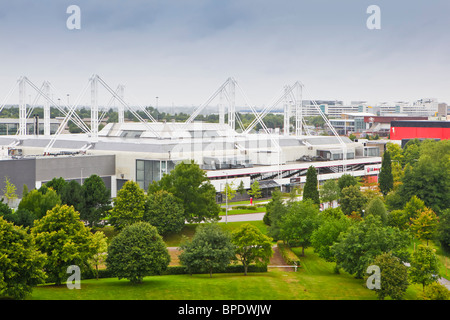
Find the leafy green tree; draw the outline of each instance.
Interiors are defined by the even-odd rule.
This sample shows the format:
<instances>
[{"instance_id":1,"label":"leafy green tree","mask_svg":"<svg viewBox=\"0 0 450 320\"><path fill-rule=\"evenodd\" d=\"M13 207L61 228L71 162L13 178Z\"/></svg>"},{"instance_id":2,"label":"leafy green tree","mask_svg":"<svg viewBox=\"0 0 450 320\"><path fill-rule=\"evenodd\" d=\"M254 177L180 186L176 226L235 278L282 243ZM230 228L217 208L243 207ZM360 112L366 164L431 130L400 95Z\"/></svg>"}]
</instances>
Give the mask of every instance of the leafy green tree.
<instances>
[{"instance_id":1,"label":"leafy green tree","mask_svg":"<svg viewBox=\"0 0 450 320\"><path fill-rule=\"evenodd\" d=\"M3 216L6 221L14 223L17 226L21 226L25 228L33 226L36 219L36 217L33 213L26 209L18 209L14 212L12 212L8 215ZM1 217L1 212L0 215Z\"/></svg>"},{"instance_id":2,"label":"leafy green tree","mask_svg":"<svg viewBox=\"0 0 450 320\"><path fill-rule=\"evenodd\" d=\"M98 268L100 264L106 261L106 255L108 247L107 238L104 233L105 232L99 231L98 231L93 234L93 236L91 244L91 250L93 254L91 261L95 268L96 277L97 281L99 277Z\"/></svg>"},{"instance_id":3,"label":"leafy green tree","mask_svg":"<svg viewBox=\"0 0 450 320\"><path fill-rule=\"evenodd\" d=\"M169 174L165 174L158 182L153 182L148 189L148 193L152 193L159 190L165 190L171 193L182 201L185 213L185 217L188 222L200 222L206 220L217 220L220 211L220 207L216 202L216 191L214 187L206 176L206 172L199 167L194 161L188 163L180 162Z\"/></svg>"},{"instance_id":4,"label":"leafy green tree","mask_svg":"<svg viewBox=\"0 0 450 320\"><path fill-rule=\"evenodd\" d=\"M253 184L252 183L251 188L247 193L255 199L257 199L261 197L261 189L258 180L255 180Z\"/></svg>"},{"instance_id":5,"label":"leafy green tree","mask_svg":"<svg viewBox=\"0 0 450 320\"><path fill-rule=\"evenodd\" d=\"M419 245L416 249L412 254L411 258L411 262L409 270L409 278L412 283L422 284L424 292L425 286L429 285L434 282L436 282L439 276L439 266L437 257L435 253L435 250L427 246Z\"/></svg>"},{"instance_id":6,"label":"leafy green tree","mask_svg":"<svg viewBox=\"0 0 450 320\"><path fill-rule=\"evenodd\" d=\"M191 241L186 241L181 244L180 249L182 251L179 256L180 263L184 266L189 273L204 272L208 272L211 278L213 271L217 271L225 269L235 257L235 250L234 246L231 242L231 236L221 229L219 225L214 223L210 224L203 224L198 227L194 236Z\"/></svg>"},{"instance_id":7,"label":"leafy green tree","mask_svg":"<svg viewBox=\"0 0 450 320\"><path fill-rule=\"evenodd\" d=\"M110 213L110 224L118 230L122 230L125 226L131 225L142 220L145 212L145 203L146 201L144 192L136 182L132 181L127 181L119 191L118 190L117 196L114 200L114 205Z\"/></svg>"},{"instance_id":8,"label":"leafy green tree","mask_svg":"<svg viewBox=\"0 0 450 320\"><path fill-rule=\"evenodd\" d=\"M25 209L32 213L38 219L42 218L47 212L49 210L53 209L57 205L61 205L61 200L58 194L52 189L48 187L45 194L43 194L39 191L35 189L31 191L24 197L23 197L18 206L18 209Z\"/></svg>"},{"instance_id":9,"label":"leafy green tree","mask_svg":"<svg viewBox=\"0 0 450 320\"><path fill-rule=\"evenodd\" d=\"M266 213L264 217L264 222L269 225L268 230L268 235L276 240L280 239L280 233L282 217L284 216L287 211L287 206L284 204L281 191L277 189L272 194L272 198L270 202L266 206Z\"/></svg>"},{"instance_id":10,"label":"leafy green tree","mask_svg":"<svg viewBox=\"0 0 450 320\"><path fill-rule=\"evenodd\" d=\"M397 145L399 144L389 142L389 143L386 144L386 151L388 151L392 160L396 162L399 162L400 164L404 162L403 150L400 145Z\"/></svg>"},{"instance_id":11,"label":"leafy green tree","mask_svg":"<svg viewBox=\"0 0 450 320\"><path fill-rule=\"evenodd\" d=\"M450 292L447 288L447 287L437 282L433 282L425 287L421 296L422 300L450 300Z\"/></svg>"},{"instance_id":12,"label":"leafy green tree","mask_svg":"<svg viewBox=\"0 0 450 320\"><path fill-rule=\"evenodd\" d=\"M363 209L365 208L367 202L367 198L361 193L359 186L355 185L351 185L351 186L343 188L341 192L340 205L342 210L346 215L350 215L354 212L361 214Z\"/></svg>"},{"instance_id":13,"label":"leafy green tree","mask_svg":"<svg viewBox=\"0 0 450 320\"><path fill-rule=\"evenodd\" d=\"M438 214L450 206L450 161L448 160L450 155L450 140L437 141L424 141L420 147L420 157L414 157L411 165L406 165L402 182L398 190L404 202L408 201L411 197L415 195L424 201L426 206L432 209Z\"/></svg>"},{"instance_id":14,"label":"leafy green tree","mask_svg":"<svg viewBox=\"0 0 450 320\"><path fill-rule=\"evenodd\" d=\"M120 279L124 278L135 284L142 283L144 277L155 274L161 274L168 266L170 262L170 256L164 242L155 227L146 222L137 222L124 228L117 236L113 238L108 248L108 254L106 260L106 265L108 270Z\"/></svg>"},{"instance_id":15,"label":"leafy green tree","mask_svg":"<svg viewBox=\"0 0 450 320\"><path fill-rule=\"evenodd\" d=\"M405 230L409 229L410 223L410 221L406 214L404 210L394 210L388 213L388 225L394 227L396 227L401 230Z\"/></svg>"},{"instance_id":16,"label":"leafy green tree","mask_svg":"<svg viewBox=\"0 0 450 320\"><path fill-rule=\"evenodd\" d=\"M388 296L395 300L401 300L405 293L407 289L409 284L408 279L408 274L407 267L403 263L398 257L393 256L391 252L386 252L388 253L383 253L375 257L372 263L380 268L381 276L381 284L380 289L374 289L379 299L382 300Z\"/></svg>"},{"instance_id":17,"label":"leafy green tree","mask_svg":"<svg viewBox=\"0 0 450 320\"><path fill-rule=\"evenodd\" d=\"M388 215L383 201L379 198L373 198L368 204L365 210L365 216L370 215L376 215L380 217L382 221L383 225L386 225L388 221Z\"/></svg>"},{"instance_id":18,"label":"leafy green tree","mask_svg":"<svg viewBox=\"0 0 450 320\"><path fill-rule=\"evenodd\" d=\"M62 205L64 206L57 205L42 218L36 221L34 226L31 231L36 243L37 248L42 252L47 254L47 260L45 266L45 270L54 278L57 285L61 284L63 278L67 276L67 267L71 265L76 265L81 268L85 268L89 265L88 261L92 258L93 254L91 247L93 236L90 231L90 228L86 227L80 220L79 214L72 206Z\"/></svg>"},{"instance_id":19,"label":"leafy green tree","mask_svg":"<svg viewBox=\"0 0 450 320\"><path fill-rule=\"evenodd\" d=\"M289 244L294 243L302 247L302 256L304 256L304 249L311 245L311 236L313 232L319 225L319 209L312 200L308 199L300 202L293 203L288 207L287 212L283 217L280 226L280 237Z\"/></svg>"},{"instance_id":20,"label":"leafy green tree","mask_svg":"<svg viewBox=\"0 0 450 320\"><path fill-rule=\"evenodd\" d=\"M335 256L331 250L331 246L337 241L340 234L346 231L352 224L354 220L351 219L344 215L340 209L340 215L327 215L327 212L332 210L328 209L322 212L320 216L321 220L318 228L314 230L311 236L311 244L317 254L322 258L329 262L335 262Z\"/></svg>"},{"instance_id":21,"label":"leafy green tree","mask_svg":"<svg viewBox=\"0 0 450 320\"><path fill-rule=\"evenodd\" d=\"M23 299L32 292L33 286L44 282L46 276L43 270L45 260L45 256L36 249L32 236L21 227L16 226L0 217L0 297L18 299Z\"/></svg>"},{"instance_id":22,"label":"leafy green tree","mask_svg":"<svg viewBox=\"0 0 450 320\"><path fill-rule=\"evenodd\" d=\"M432 210L427 208L419 212L419 214L417 218L412 219L411 230L418 238L422 240L426 240L428 246L428 241L434 238L436 234L438 227L439 221L437 216Z\"/></svg>"},{"instance_id":23,"label":"leafy green tree","mask_svg":"<svg viewBox=\"0 0 450 320\"><path fill-rule=\"evenodd\" d=\"M62 186L58 186L61 188L59 194L61 199L61 203L69 206L73 206L80 214L80 218L83 220L86 220L86 217L82 216L86 206L84 194L83 190L80 184L75 180L71 180L71 181Z\"/></svg>"},{"instance_id":24,"label":"leafy green tree","mask_svg":"<svg viewBox=\"0 0 450 320\"><path fill-rule=\"evenodd\" d=\"M450 209L446 209L441 215L440 217L438 230L438 234L437 238L445 252L450 253Z\"/></svg>"},{"instance_id":25,"label":"leafy green tree","mask_svg":"<svg viewBox=\"0 0 450 320\"><path fill-rule=\"evenodd\" d=\"M389 151L385 151L383 155L381 169L379 175L379 186L381 193L385 196L387 195L389 191L393 190L394 186L394 180L392 172L391 159Z\"/></svg>"},{"instance_id":26,"label":"leafy green tree","mask_svg":"<svg viewBox=\"0 0 450 320\"><path fill-rule=\"evenodd\" d=\"M5 177L4 183L5 181L5 186L3 190L3 197L6 198L8 205L14 200L18 198L17 194L16 193L17 189L15 185L11 183L8 177Z\"/></svg>"},{"instance_id":27,"label":"leafy green tree","mask_svg":"<svg viewBox=\"0 0 450 320\"><path fill-rule=\"evenodd\" d=\"M339 199L339 189L338 185L337 180L331 179L330 180L326 180L320 189L320 198L322 202L325 202L330 203L334 201Z\"/></svg>"},{"instance_id":28,"label":"leafy green tree","mask_svg":"<svg viewBox=\"0 0 450 320\"><path fill-rule=\"evenodd\" d=\"M69 183L62 178L63 177L56 178L56 177L46 183L44 184L49 188L53 188L51 189L55 190L61 197L64 187Z\"/></svg>"},{"instance_id":29,"label":"leafy green tree","mask_svg":"<svg viewBox=\"0 0 450 320\"><path fill-rule=\"evenodd\" d=\"M339 197L341 197L341 193L344 188L351 186L356 186L358 185L358 181L357 178L349 174L343 174L338 180Z\"/></svg>"},{"instance_id":30,"label":"leafy green tree","mask_svg":"<svg viewBox=\"0 0 450 320\"><path fill-rule=\"evenodd\" d=\"M420 199L416 196L414 194L405 205L403 210L410 223L412 219L413 219L417 218L420 212L421 211L426 209L425 202Z\"/></svg>"},{"instance_id":31,"label":"leafy green tree","mask_svg":"<svg viewBox=\"0 0 450 320\"><path fill-rule=\"evenodd\" d=\"M236 191L241 195L243 195L245 193L245 189L244 182L241 180L239 185Z\"/></svg>"},{"instance_id":32,"label":"leafy green tree","mask_svg":"<svg viewBox=\"0 0 450 320\"><path fill-rule=\"evenodd\" d=\"M309 199L311 199L314 203L318 205L320 204L320 200L318 188L317 172L315 167L314 166L310 166L307 171L306 178L306 182L303 191L303 198L304 200Z\"/></svg>"},{"instance_id":33,"label":"leafy green tree","mask_svg":"<svg viewBox=\"0 0 450 320\"><path fill-rule=\"evenodd\" d=\"M407 249L409 242L408 238L403 231L390 227L383 226L380 216L369 215L363 220L350 226L347 231L340 234L337 242L332 245L331 250L335 257L338 269L339 267L358 278L362 278L367 268L376 256L386 252L392 251L393 255L399 258L403 261L408 261L408 256Z\"/></svg>"},{"instance_id":34,"label":"leafy green tree","mask_svg":"<svg viewBox=\"0 0 450 320\"><path fill-rule=\"evenodd\" d=\"M170 233L177 233L182 230L185 224L185 216L183 207L179 200L172 194L164 190L161 190L154 193L150 193L147 197L145 211L143 219L145 221L156 227L160 235L166 235Z\"/></svg>"},{"instance_id":35,"label":"leafy green tree","mask_svg":"<svg viewBox=\"0 0 450 320\"><path fill-rule=\"evenodd\" d=\"M82 219L88 221L90 226L94 226L105 216L107 211L111 209L110 202L110 191L105 185L104 181L97 175L92 175L83 182L82 189L84 195L85 205L84 209L80 211Z\"/></svg>"},{"instance_id":36,"label":"leafy green tree","mask_svg":"<svg viewBox=\"0 0 450 320\"><path fill-rule=\"evenodd\" d=\"M244 275L247 275L248 265L255 262L258 265L267 265L273 254L272 243L273 239L265 235L255 226L247 223L242 225L237 229L233 231L231 241L235 248L235 253L238 260L240 260L244 267Z\"/></svg>"}]
</instances>

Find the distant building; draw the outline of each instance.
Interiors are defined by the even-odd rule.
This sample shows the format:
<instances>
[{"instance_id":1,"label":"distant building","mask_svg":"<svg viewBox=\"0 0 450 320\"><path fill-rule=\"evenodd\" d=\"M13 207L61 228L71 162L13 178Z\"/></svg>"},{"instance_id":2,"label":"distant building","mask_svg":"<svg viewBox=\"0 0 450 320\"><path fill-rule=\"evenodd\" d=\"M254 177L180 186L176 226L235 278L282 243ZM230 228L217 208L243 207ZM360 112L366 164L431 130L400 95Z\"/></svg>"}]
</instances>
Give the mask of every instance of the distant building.
<instances>
[{"instance_id":1,"label":"distant building","mask_svg":"<svg viewBox=\"0 0 450 320\"><path fill-rule=\"evenodd\" d=\"M390 136L391 140L406 140L418 138L419 139L431 139L446 140L450 139L450 121L392 121L391 123Z\"/></svg>"}]
</instances>

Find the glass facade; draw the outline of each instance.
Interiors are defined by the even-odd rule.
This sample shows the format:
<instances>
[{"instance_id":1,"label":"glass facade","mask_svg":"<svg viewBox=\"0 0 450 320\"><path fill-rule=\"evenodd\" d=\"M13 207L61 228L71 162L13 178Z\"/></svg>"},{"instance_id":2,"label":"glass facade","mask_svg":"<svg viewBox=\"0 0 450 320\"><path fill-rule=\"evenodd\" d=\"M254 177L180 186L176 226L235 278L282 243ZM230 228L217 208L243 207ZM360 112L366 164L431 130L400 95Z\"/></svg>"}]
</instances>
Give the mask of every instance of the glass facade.
<instances>
[{"instance_id":1,"label":"glass facade","mask_svg":"<svg viewBox=\"0 0 450 320\"><path fill-rule=\"evenodd\" d=\"M168 173L175 168L176 162L169 160L136 160L136 181L142 189L147 190L149 185L154 181L159 181L163 175L163 174Z\"/></svg>"}]
</instances>

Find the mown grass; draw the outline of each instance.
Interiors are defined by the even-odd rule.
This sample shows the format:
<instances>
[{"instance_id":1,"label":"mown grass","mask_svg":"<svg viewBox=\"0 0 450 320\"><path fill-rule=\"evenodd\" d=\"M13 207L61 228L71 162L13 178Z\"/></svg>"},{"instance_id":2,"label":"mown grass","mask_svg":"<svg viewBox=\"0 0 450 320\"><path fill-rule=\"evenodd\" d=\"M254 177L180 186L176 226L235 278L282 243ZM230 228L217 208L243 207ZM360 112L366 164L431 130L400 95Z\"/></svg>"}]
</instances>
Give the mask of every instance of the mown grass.
<instances>
[{"instance_id":1,"label":"mown grass","mask_svg":"<svg viewBox=\"0 0 450 320\"><path fill-rule=\"evenodd\" d=\"M178 233L174 234L170 234L163 237L163 239L168 247L176 247L180 245L184 237L190 239L194 236L196 228L200 225L198 224L186 224L184 228ZM255 226L265 234L267 234L267 225L265 225L263 221L245 221L243 222L230 222L226 223L222 222L218 223L223 229L231 232L239 227L243 224L247 223L251 224Z\"/></svg>"},{"instance_id":2,"label":"mown grass","mask_svg":"<svg viewBox=\"0 0 450 320\"><path fill-rule=\"evenodd\" d=\"M228 211L228 215L248 214L266 212L266 207L258 207L255 209L229 209ZM219 215L221 216L225 216L226 215L225 211L221 211Z\"/></svg>"},{"instance_id":3,"label":"mown grass","mask_svg":"<svg viewBox=\"0 0 450 320\"><path fill-rule=\"evenodd\" d=\"M298 272L287 272L283 270L272 269L266 273L251 273L246 276L242 274L213 274L212 279L207 275L174 275L145 277L143 284L133 285L127 280L119 280L114 278L82 281L80 290L70 290L64 286L41 286L34 288L31 299L42 300L170 300L296 300L371 300L376 299L375 293L364 287L363 280L357 279L343 272L339 274L334 274L334 264L326 262L315 254L312 249L307 249ZM420 286L410 286L406 295L407 299L415 299L421 290Z\"/></svg>"}]
</instances>

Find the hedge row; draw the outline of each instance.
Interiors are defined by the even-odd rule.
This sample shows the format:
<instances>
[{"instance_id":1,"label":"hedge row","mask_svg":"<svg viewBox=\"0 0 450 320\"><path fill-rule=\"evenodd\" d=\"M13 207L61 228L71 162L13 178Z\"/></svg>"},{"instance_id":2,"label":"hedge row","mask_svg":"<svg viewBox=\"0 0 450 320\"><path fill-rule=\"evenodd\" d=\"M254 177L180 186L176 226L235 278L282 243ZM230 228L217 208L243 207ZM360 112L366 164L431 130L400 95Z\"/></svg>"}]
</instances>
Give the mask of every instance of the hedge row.
<instances>
[{"instance_id":1,"label":"hedge row","mask_svg":"<svg viewBox=\"0 0 450 320\"><path fill-rule=\"evenodd\" d=\"M278 247L283 258L287 264L291 265L295 265L300 266L301 264L300 260L297 255L293 252L289 246L282 241L278 241L277 244Z\"/></svg>"},{"instance_id":2,"label":"hedge row","mask_svg":"<svg viewBox=\"0 0 450 320\"><path fill-rule=\"evenodd\" d=\"M169 266L161 275L173 275L188 274L184 266ZM243 265L230 265L223 270L213 271L213 273L244 273L244 269ZM81 270L81 279L83 280L96 279L96 274L94 270ZM107 269L98 270L98 278L113 278L118 276L113 274ZM267 272L267 266L263 266L249 265L248 272ZM55 281L49 277L46 282L49 283L54 283ZM196 274L206 274L210 272L193 272Z\"/></svg>"}]
</instances>

